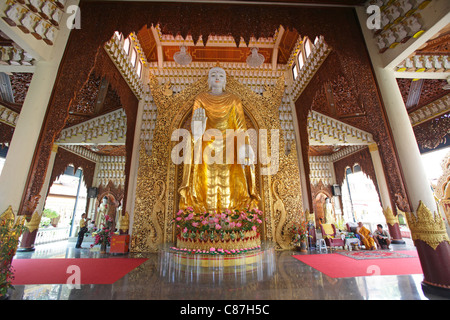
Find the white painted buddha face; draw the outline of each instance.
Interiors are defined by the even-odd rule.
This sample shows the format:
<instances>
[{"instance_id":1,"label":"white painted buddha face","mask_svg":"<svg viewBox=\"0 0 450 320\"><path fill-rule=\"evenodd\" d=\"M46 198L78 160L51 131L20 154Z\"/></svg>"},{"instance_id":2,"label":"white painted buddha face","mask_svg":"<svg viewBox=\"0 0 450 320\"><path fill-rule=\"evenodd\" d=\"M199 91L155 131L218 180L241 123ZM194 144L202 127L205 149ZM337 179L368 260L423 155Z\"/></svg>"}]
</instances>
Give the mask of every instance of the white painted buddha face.
<instances>
[{"instance_id":1,"label":"white painted buddha face","mask_svg":"<svg viewBox=\"0 0 450 320\"><path fill-rule=\"evenodd\" d=\"M225 90L226 82L226 75L225 70L219 67L215 67L211 69L210 68L208 83L209 81L209 86L213 93L220 93L224 91Z\"/></svg>"}]
</instances>

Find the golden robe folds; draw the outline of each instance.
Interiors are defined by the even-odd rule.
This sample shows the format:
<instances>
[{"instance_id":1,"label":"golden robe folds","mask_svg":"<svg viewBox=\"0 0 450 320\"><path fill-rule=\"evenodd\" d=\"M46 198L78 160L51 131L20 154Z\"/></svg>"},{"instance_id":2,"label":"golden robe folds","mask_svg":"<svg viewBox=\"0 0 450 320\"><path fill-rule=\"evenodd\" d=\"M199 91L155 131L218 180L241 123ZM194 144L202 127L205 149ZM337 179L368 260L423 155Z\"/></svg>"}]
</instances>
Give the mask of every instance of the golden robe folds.
<instances>
[{"instance_id":1,"label":"golden robe folds","mask_svg":"<svg viewBox=\"0 0 450 320\"><path fill-rule=\"evenodd\" d=\"M238 97L230 93L225 92L219 95L203 92L196 97L193 108L193 112L199 108L205 109L207 119L204 138L192 143L192 160L195 152L201 159L184 164L182 184L179 189L180 195L180 209L193 208L195 212L222 212L226 210L244 209L248 206L252 208L257 208L259 197L256 191L254 165L246 166L237 163L237 139L233 137L237 131L246 132L246 127L244 113L241 101ZM231 153L233 162L228 160L226 154L226 145L232 138L234 142L233 153ZM222 134L222 142L213 136L210 129L215 129ZM210 163L218 157L223 158L222 163ZM201 151L197 144L201 142Z\"/></svg>"}]
</instances>

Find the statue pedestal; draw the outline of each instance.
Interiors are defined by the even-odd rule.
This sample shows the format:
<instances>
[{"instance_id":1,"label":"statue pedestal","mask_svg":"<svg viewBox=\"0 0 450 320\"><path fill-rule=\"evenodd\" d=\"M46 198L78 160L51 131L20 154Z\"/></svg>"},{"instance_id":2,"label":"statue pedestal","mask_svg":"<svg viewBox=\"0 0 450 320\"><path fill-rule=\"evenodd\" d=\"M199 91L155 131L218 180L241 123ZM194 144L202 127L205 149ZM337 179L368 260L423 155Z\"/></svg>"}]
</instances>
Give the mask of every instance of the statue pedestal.
<instances>
[{"instance_id":1,"label":"statue pedestal","mask_svg":"<svg viewBox=\"0 0 450 320\"><path fill-rule=\"evenodd\" d=\"M244 237L232 240L228 234L222 239L217 239L212 240L208 239L203 240L199 239L194 240L189 238L184 238L179 235L177 238L177 248L182 250L195 251L201 250L205 253L210 253L211 250L220 252L225 250L225 253L232 254L237 250L249 250L258 248L261 245L260 234L255 231L244 231Z\"/></svg>"},{"instance_id":2,"label":"statue pedestal","mask_svg":"<svg viewBox=\"0 0 450 320\"><path fill-rule=\"evenodd\" d=\"M159 274L169 282L184 282L206 283L219 282L231 279L225 279L230 277L235 279L240 284L244 284L249 281L266 279L274 274L275 270L275 245L272 243L263 243L259 249L249 251L238 254L200 254L176 249L168 244L163 245L159 251Z\"/></svg>"}]
</instances>

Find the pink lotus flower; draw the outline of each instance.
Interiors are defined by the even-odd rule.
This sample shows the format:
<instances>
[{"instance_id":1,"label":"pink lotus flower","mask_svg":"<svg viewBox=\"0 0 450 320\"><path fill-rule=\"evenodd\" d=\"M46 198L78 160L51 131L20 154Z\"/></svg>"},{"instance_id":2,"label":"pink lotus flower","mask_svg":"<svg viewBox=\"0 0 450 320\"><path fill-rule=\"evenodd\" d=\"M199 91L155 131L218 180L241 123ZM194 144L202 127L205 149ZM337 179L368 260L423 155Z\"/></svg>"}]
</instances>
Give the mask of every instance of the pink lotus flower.
<instances>
[{"instance_id":1,"label":"pink lotus flower","mask_svg":"<svg viewBox=\"0 0 450 320\"><path fill-rule=\"evenodd\" d=\"M210 248L210 252L215 252L216 251L215 248L211 247L213 248Z\"/></svg>"},{"instance_id":2,"label":"pink lotus flower","mask_svg":"<svg viewBox=\"0 0 450 320\"><path fill-rule=\"evenodd\" d=\"M186 227L183 229L183 233L186 233L187 232L187 228Z\"/></svg>"},{"instance_id":3,"label":"pink lotus flower","mask_svg":"<svg viewBox=\"0 0 450 320\"><path fill-rule=\"evenodd\" d=\"M194 227L198 227L199 223L198 225L198 222L193 222L192 225Z\"/></svg>"},{"instance_id":4,"label":"pink lotus flower","mask_svg":"<svg viewBox=\"0 0 450 320\"><path fill-rule=\"evenodd\" d=\"M256 226L252 226L252 230L255 231L257 230L257 227Z\"/></svg>"},{"instance_id":5,"label":"pink lotus flower","mask_svg":"<svg viewBox=\"0 0 450 320\"><path fill-rule=\"evenodd\" d=\"M178 217L174 220L179 221L181 220L181 217Z\"/></svg>"},{"instance_id":6,"label":"pink lotus flower","mask_svg":"<svg viewBox=\"0 0 450 320\"><path fill-rule=\"evenodd\" d=\"M180 209L177 213L177 215L181 215L183 211Z\"/></svg>"},{"instance_id":7,"label":"pink lotus flower","mask_svg":"<svg viewBox=\"0 0 450 320\"><path fill-rule=\"evenodd\" d=\"M237 224L236 222L236 227L239 228L243 225L241 224L243 223L239 222Z\"/></svg>"},{"instance_id":8,"label":"pink lotus flower","mask_svg":"<svg viewBox=\"0 0 450 320\"><path fill-rule=\"evenodd\" d=\"M235 228L236 224L235 222L230 222L229 226L231 227L229 228Z\"/></svg>"},{"instance_id":9,"label":"pink lotus flower","mask_svg":"<svg viewBox=\"0 0 450 320\"><path fill-rule=\"evenodd\" d=\"M207 225L208 223L208 221L206 220L202 220L202 222L200 222L204 225Z\"/></svg>"},{"instance_id":10,"label":"pink lotus flower","mask_svg":"<svg viewBox=\"0 0 450 320\"><path fill-rule=\"evenodd\" d=\"M222 227L218 224L216 224L215 227L216 230L220 230Z\"/></svg>"},{"instance_id":11,"label":"pink lotus flower","mask_svg":"<svg viewBox=\"0 0 450 320\"><path fill-rule=\"evenodd\" d=\"M262 222L262 220L258 219L256 220L260 225Z\"/></svg>"},{"instance_id":12,"label":"pink lotus flower","mask_svg":"<svg viewBox=\"0 0 450 320\"><path fill-rule=\"evenodd\" d=\"M194 216L193 213L191 213L188 215L189 216L185 218L185 220L189 220L193 219Z\"/></svg>"},{"instance_id":13,"label":"pink lotus flower","mask_svg":"<svg viewBox=\"0 0 450 320\"><path fill-rule=\"evenodd\" d=\"M194 211L195 210L191 207L187 207L186 210L190 211Z\"/></svg>"}]
</instances>

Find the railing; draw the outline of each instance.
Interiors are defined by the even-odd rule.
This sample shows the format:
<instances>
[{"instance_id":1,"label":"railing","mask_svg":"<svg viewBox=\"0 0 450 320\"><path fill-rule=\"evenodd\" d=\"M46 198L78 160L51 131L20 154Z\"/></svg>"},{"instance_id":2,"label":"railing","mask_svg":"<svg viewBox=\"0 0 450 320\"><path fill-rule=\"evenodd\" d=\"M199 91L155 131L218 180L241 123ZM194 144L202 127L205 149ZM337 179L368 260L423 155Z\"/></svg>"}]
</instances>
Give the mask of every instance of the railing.
<instances>
[{"instance_id":1,"label":"railing","mask_svg":"<svg viewBox=\"0 0 450 320\"><path fill-rule=\"evenodd\" d=\"M59 241L66 240L69 238L70 227L69 226L67 227L59 227L53 228L55 227L42 228L38 230L35 241L35 245L42 244Z\"/></svg>"}]
</instances>

